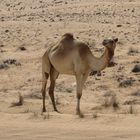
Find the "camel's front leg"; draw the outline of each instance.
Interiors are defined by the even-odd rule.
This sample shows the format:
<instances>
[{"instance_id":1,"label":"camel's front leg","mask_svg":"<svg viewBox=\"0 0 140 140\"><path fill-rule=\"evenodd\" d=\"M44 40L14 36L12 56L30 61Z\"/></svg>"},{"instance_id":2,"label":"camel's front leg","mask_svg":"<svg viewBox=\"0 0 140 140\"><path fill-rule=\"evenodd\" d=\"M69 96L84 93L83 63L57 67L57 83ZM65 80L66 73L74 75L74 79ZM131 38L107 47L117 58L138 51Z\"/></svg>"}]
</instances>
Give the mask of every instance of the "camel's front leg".
<instances>
[{"instance_id":1,"label":"camel's front leg","mask_svg":"<svg viewBox=\"0 0 140 140\"><path fill-rule=\"evenodd\" d=\"M86 80L88 76L89 72L86 73L82 75L83 74L79 75L76 75L77 89L77 103L76 110L76 114L80 116L83 116L82 112L81 114L80 105L80 101L82 94L83 87Z\"/></svg>"},{"instance_id":2,"label":"camel's front leg","mask_svg":"<svg viewBox=\"0 0 140 140\"><path fill-rule=\"evenodd\" d=\"M50 97L53 105L54 111L59 112L56 107L56 105L54 95L55 82L58 77L59 73L52 67L51 69L50 78L51 84L50 82L49 95Z\"/></svg>"},{"instance_id":3,"label":"camel's front leg","mask_svg":"<svg viewBox=\"0 0 140 140\"><path fill-rule=\"evenodd\" d=\"M80 116L82 115L80 108L80 101L82 94L82 90L83 86L82 88L83 84L83 81L82 83L83 77L82 73L81 75L76 75L77 91L76 90L77 94L77 103L76 110L76 114Z\"/></svg>"}]
</instances>

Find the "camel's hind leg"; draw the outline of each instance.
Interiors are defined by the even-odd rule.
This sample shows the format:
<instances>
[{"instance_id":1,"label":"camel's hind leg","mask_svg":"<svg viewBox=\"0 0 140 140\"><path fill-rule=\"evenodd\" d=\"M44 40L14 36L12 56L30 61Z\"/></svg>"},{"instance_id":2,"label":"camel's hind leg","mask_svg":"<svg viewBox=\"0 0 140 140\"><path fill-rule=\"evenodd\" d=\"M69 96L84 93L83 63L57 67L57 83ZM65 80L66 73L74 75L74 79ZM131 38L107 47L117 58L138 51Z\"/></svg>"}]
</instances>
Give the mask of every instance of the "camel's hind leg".
<instances>
[{"instance_id":1,"label":"camel's hind leg","mask_svg":"<svg viewBox=\"0 0 140 140\"><path fill-rule=\"evenodd\" d=\"M42 83L42 90L41 90L43 98L43 105L42 112L46 112L45 101L46 93L46 89L47 81L49 77L49 74L48 73L44 73L44 77Z\"/></svg>"},{"instance_id":2,"label":"camel's hind leg","mask_svg":"<svg viewBox=\"0 0 140 140\"><path fill-rule=\"evenodd\" d=\"M51 65L49 60L47 52L43 55L42 60L42 90L41 90L43 98L43 105L42 112L46 112L45 101L46 93L46 89L47 81L49 77Z\"/></svg>"},{"instance_id":3,"label":"camel's hind leg","mask_svg":"<svg viewBox=\"0 0 140 140\"><path fill-rule=\"evenodd\" d=\"M58 77L59 73L52 67L51 66L50 77L50 82L49 95L51 99L53 105L54 111L58 111L57 112L59 111L57 110L55 101L54 94L55 82Z\"/></svg>"}]
</instances>

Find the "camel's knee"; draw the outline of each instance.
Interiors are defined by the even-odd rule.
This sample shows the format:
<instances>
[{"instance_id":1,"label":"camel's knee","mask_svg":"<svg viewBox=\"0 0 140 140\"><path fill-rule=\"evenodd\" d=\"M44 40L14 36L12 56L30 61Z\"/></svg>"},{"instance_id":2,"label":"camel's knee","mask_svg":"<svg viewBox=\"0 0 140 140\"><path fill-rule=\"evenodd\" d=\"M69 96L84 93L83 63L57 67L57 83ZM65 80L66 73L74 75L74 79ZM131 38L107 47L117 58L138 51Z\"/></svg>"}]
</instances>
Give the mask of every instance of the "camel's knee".
<instances>
[{"instance_id":1,"label":"camel's knee","mask_svg":"<svg viewBox=\"0 0 140 140\"><path fill-rule=\"evenodd\" d=\"M47 83L48 77L49 79L49 74L47 73L43 73L42 86L42 90L41 91L42 93L45 92Z\"/></svg>"},{"instance_id":2,"label":"camel's knee","mask_svg":"<svg viewBox=\"0 0 140 140\"><path fill-rule=\"evenodd\" d=\"M43 77L43 82L46 82L47 81L49 77L49 73L45 72L43 72L43 76L42 79Z\"/></svg>"},{"instance_id":3,"label":"camel's knee","mask_svg":"<svg viewBox=\"0 0 140 140\"><path fill-rule=\"evenodd\" d=\"M41 91L43 97L47 96L46 95L46 91L47 90L43 89Z\"/></svg>"},{"instance_id":4,"label":"camel's knee","mask_svg":"<svg viewBox=\"0 0 140 140\"><path fill-rule=\"evenodd\" d=\"M77 93L77 98L79 101L82 95L82 93Z\"/></svg>"},{"instance_id":5,"label":"camel's knee","mask_svg":"<svg viewBox=\"0 0 140 140\"><path fill-rule=\"evenodd\" d=\"M55 85L55 82L51 82L49 89L49 95L53 94Z\"/></svg>"},{"instance_id":6,"label":"camel's knee","mask_svg":"<svg viewBox=\"0 0 140 140\"><path fill-rule=\"evenodd\" d=\"M54 91L53 89L49 89L49 93L48 91L49 95L52 95Z\"/></svg>"}]
</instances>

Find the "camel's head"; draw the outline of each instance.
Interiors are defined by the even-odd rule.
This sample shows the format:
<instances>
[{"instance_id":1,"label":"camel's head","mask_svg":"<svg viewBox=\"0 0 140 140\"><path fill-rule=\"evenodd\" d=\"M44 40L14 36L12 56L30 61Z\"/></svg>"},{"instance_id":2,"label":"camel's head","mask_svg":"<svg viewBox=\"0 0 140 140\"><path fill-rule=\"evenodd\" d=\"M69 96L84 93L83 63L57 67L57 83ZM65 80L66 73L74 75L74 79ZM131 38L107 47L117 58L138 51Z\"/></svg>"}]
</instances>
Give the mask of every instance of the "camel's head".
<instances>
[{"instance_id":1,"label":"camel's head","mask_svg":"<svg viewBox=\"0 0 140 140\"><path fill-rule=\"evenodd\" d=\"M118 38L115 38L111 37L113 38L104 39L102 43L103 45L104 46L109 49L114 50L115 50L116 44L118 42Z\"/></svg>"}]
</instances>

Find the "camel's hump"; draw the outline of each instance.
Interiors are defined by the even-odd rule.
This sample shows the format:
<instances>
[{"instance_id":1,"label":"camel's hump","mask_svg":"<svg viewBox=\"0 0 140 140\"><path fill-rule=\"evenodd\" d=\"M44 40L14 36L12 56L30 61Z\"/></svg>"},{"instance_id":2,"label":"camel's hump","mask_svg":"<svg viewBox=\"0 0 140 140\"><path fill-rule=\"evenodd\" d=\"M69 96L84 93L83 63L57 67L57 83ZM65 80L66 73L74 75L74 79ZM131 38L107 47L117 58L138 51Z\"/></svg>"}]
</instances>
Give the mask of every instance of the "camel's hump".
<instances>
[{"instance_id":1,"label":"camel's hump","mask_svg":"<svg viewBox=\"0 0 140 140\"><path fill-rule=\"evenodd\" d=\"M62 36L62 40L73 40L74 38L73 34L71 33L66 33Z\"/></svg>"}]
</instances>

